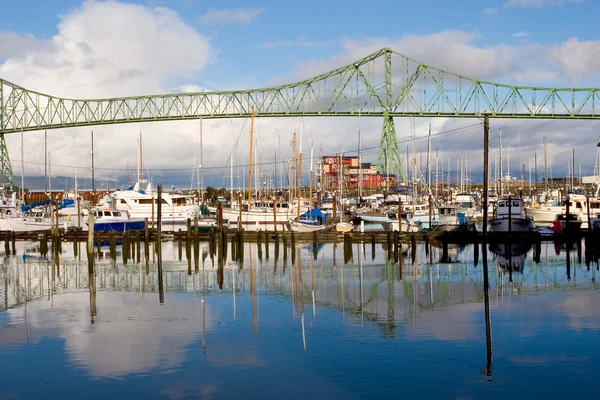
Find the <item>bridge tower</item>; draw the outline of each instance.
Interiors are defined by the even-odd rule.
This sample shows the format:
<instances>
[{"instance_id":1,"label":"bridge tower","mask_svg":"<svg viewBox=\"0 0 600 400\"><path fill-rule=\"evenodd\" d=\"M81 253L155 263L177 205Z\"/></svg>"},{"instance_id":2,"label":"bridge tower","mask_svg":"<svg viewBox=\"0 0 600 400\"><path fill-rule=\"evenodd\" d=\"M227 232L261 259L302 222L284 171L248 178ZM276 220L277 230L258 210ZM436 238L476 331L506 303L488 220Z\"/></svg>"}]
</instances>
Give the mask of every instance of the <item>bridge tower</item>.
<instances>
[{"instance_id":1,"label":"bridge tower","mask_svg":"<svg viewBox=\"0 0 600 400\"><path fill-rule=\"evenodd\" d=\"M392 51L388 49L384 54L384 74L385 102L383 105L383 109L384 118L382 132L378 154L378 159L377 163L380 171L384 171L388 174L395 174L399 182L404 181L404 174L399 153L393 117L390 113L394 110L392 87Z\"/></svg>"},{"instance_id":2,"label":"bridge tower","mask_svg":"<svg viewBox=\"0 0 600 400\"><path fill-rule=\"evenodd\" d=\"M1 188L9 188L14 189L15 187L14 177L10 160L5 140L4 134L0 132L0 180Z\"/></svg>"}]
</instances>

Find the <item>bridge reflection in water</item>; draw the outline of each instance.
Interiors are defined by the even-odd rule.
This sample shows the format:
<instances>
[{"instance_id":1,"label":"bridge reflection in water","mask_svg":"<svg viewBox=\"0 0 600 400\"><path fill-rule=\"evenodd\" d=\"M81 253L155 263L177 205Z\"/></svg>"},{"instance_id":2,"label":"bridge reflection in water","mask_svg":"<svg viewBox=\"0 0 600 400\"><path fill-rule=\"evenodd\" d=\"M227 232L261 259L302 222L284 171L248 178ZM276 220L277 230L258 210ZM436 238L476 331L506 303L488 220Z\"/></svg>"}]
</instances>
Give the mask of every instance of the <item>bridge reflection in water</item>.
<instances>
[{"instance_id":1,"label":"bridge reflection in water","mask_svg":"<svg viewBox=\"0 0 600 400\"><path fill-rule=\"evenodd\" d=\"M479 257L473 246L449 248L451 262L441 263L435 261L443 259L441 249L420 244L416 247L413 261L412 249L404 253L398 263L388 260L386 252L379 247L372 253L371 246L353 245L354 263L343 263L342 245L322 245L315 261L310 246L298 246L294 265L288 253L288 260L262 257L259 261L255 243L245 245L254 247L254 251L246 251L243 265L228 258L221 269L217 260L211 261L207 246L201 248L199 270L189 273L185 255L179 262L176 244L166 242L163 246L163 263L165 291L205 294L226 294L251 293L253 284L256 294L292 297L296 308L306 303L308 308L328 307L340 310L344 315L374 321L385 327L385 332L392 335L396 325L414 325L422 311L443 308L451 309L454 305L468 303L478 306L483 296L483 268L473 264ZM515 293L532 294L550 290L584 290L596 287L595 278L598 269L575 262L576 252L571 252L567 263L564 254L556 255L552 244L542 245L540 263L534 263L530 246L489 244L489 263L490 297L500 302ZM18 307L28 301L50 299L54 296L88 290L88 267L85 258L78 261L66 244L58 269L52 260L40 257L36 245L32 243L15 257L4 257L0 270L0 310ZM143 257L140 263L131 260L124 266L119 250L116 255L116 261L109 258L108 251L102 251L96 263L96 285L98 291L136 292L142 294L158 292L157 264L150 260L147 274ZM272 242L269 254L275 254ZM564 264L569 264L568 273Z\"/></svg>"}]
</instances>

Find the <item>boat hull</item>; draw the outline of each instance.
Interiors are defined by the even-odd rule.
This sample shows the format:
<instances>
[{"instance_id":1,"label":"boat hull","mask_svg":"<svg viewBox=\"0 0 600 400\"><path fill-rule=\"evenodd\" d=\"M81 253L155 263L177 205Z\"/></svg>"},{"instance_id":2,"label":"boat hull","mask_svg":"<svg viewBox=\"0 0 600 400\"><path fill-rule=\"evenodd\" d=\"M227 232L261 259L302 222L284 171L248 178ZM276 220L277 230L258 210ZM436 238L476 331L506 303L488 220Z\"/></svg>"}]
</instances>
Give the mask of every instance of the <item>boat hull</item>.
<instances>
[{"instance_id":1,"label":"boat hull","mask_svg":"<svg viewBox=\"0 0 600 400\"><path fill-rule=\"evenodd\" d=\"M136 230L141 230L145 229L145 220L128 220L126 221L99 221L94 223L94 230L102 232L120 232Z\"/></svg>"},{"instance_id":2,"label":"boat hull","mask_svg":"<svg viewBox=\"0 0 600 400\"><path fill-rule=\"evenodd\" d=\"M329 230L332 227L325 225L311 224L307 224L295 221L290 221L286 226L287 230L289 231L309 233L312 232L320 232Z\"/></svg>"},{"instance_id":3,"label":"boat hull","mask_svg":"<svg viewBox=\"0 0 600 400\"><path fill-rule=\"evenodd\" d=\"M407 223L406 221L402 221L401 226L397 220L390 220L392 221L387 221L382 224L384 231L389 232L397 231L402 232L408 232L408 233L421 231L421 228L417 225L413 223Z\"/></svg>"},{"instance_id":4,"label":"boat hull","mask_svg":"<svg viewBox=\"0 0 600 400\"><path fill-rule=\"evenodd\" d=\"M336 224L336 231L344 233L352 231L354 226L352 223L345 222L341 222Z\"/></svg>"},{"instance_id":5,"label":"boat hull","mask_svg":"<svg viewBox=\"0 0 600 400\"><path fill-rule=\"evenodd\" d=\"M489 232L535 232L535 228L534 223L530 219L524 218L502 218L498 219L493 219L489 221Z\"/></svg>"},{"instance_id":6,"label":"boat hull","mask_svg":"<svg viewBox=\"0 0 600 400\"><path fill-rule=\"evenodd\" d=\"M241 211L241 223L244 230L251 231L266 230L273 231L277 229L280 230L286 229L287 221L291 218L297 216L289 212L278 212L275 218L272 212L248 211ZM223 209L223 218L229 220L229 223L232 228L238 228L238 221L240 217L240 212L236 210Z\"/></svg>"},{"instance_id":7,"label":"boat hull","mask_svg":"<svg viewBox=\"0 0 600 400\"><path fill-rule=\"evenodd\" d=\"M477 231L476 227L474 223L468 223L466 224L440 224L433 227L430 232L441 232L439 233L446 232L475 232Z\"/></svg>"}]
</instances>

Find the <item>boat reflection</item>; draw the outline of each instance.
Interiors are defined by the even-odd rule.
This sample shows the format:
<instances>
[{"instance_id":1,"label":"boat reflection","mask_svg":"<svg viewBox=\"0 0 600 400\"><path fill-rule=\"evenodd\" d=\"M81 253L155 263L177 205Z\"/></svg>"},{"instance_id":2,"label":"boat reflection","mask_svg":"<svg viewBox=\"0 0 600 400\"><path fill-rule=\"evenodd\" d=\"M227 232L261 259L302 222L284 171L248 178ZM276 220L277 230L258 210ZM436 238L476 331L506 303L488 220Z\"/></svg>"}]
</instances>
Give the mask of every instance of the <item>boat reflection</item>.
<instances>
[{"instance_id":1,"label":"boat reflection","mask_svg":"<svg viewBox=\"0 0 600 400\"><path fill-rule=\"evenodd\" d=\"M495 256L499 271L504 272L518 272L523 273L526 256L529 251L532 247L532 245L528 243L510 244L500 244L494 243L489 245L489 249Z\"/></svg>"}]
</instances>

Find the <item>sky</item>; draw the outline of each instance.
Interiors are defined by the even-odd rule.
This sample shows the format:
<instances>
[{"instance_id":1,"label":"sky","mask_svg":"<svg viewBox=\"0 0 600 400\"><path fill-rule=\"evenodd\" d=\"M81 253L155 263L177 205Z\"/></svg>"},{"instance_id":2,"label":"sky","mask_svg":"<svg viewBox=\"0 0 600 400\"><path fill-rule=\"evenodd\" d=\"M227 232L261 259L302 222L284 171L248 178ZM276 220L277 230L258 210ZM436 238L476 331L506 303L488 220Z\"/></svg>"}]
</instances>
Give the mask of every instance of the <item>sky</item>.
<instances>
[{"instance_id":1,"label":"sky","mask_svg":"<svg viewBox=\"0 0 600 400\"><path fill-rule=\"evenodd\" d=\"M564 87L600 87L600 40L596 22L600 9L599 0L518 0L442 2L373 1L359 7L347 2L306 0L302 2L161 0L133 1L0 1L0 78L33 90L64 97L89 98L198 91L249 89L296 81L345 65L385 46L421 62L475 78L516 85ZM144 173L167 187L187 188L198 185L198 167L202 162L205 185L229 187L230 178L229 159L236 165L248 164L249 121L245 119L202 121L203 143L200 152L199 121L185 121L99 126L93 127L96 184L111 188L126 185L136 166L139 131L143 134ZM518 178L524 163L526 179L537 153L538 175L543 175L543 136L548 138L547 159L552 176L565 176L574 148L576 175L593 173L600 127L600 121L491 120L492 165L494 169L499 132L502 128L503 164ZM307 156L312 145L314 156L342 151L346 154L357 154L359 122L356 118L305 118L257 119L255 132L261 184L288 185L281 164L274 168L274 158L288 160L292 133L303 130L306 177L311 166ZM481 181L482 159L482 129L471 120L453 118L415 119L417 163L425 164L428 126L432 125L432 169L450 171L455 181L458 160L463 156L474 181ZM53 185L70 186L76 173L81 187L91 187L91 128L50 129L47 133L51 175L59 178ZM34 176L44 176L44 132L26 132L22 150L20 134L8 134L6 140L16 180L20 184L22 152L27 185L40 185ZM363 118L360 124L364 162L376 162L382 124L379 118ZM410 118L394 119L403 163L406 159L406 148L412 149ZM247 166L234 168L234 187L245 185ZM231 142L239 141L238 150L230 155Z\"/></svg>"}]
</instances>

